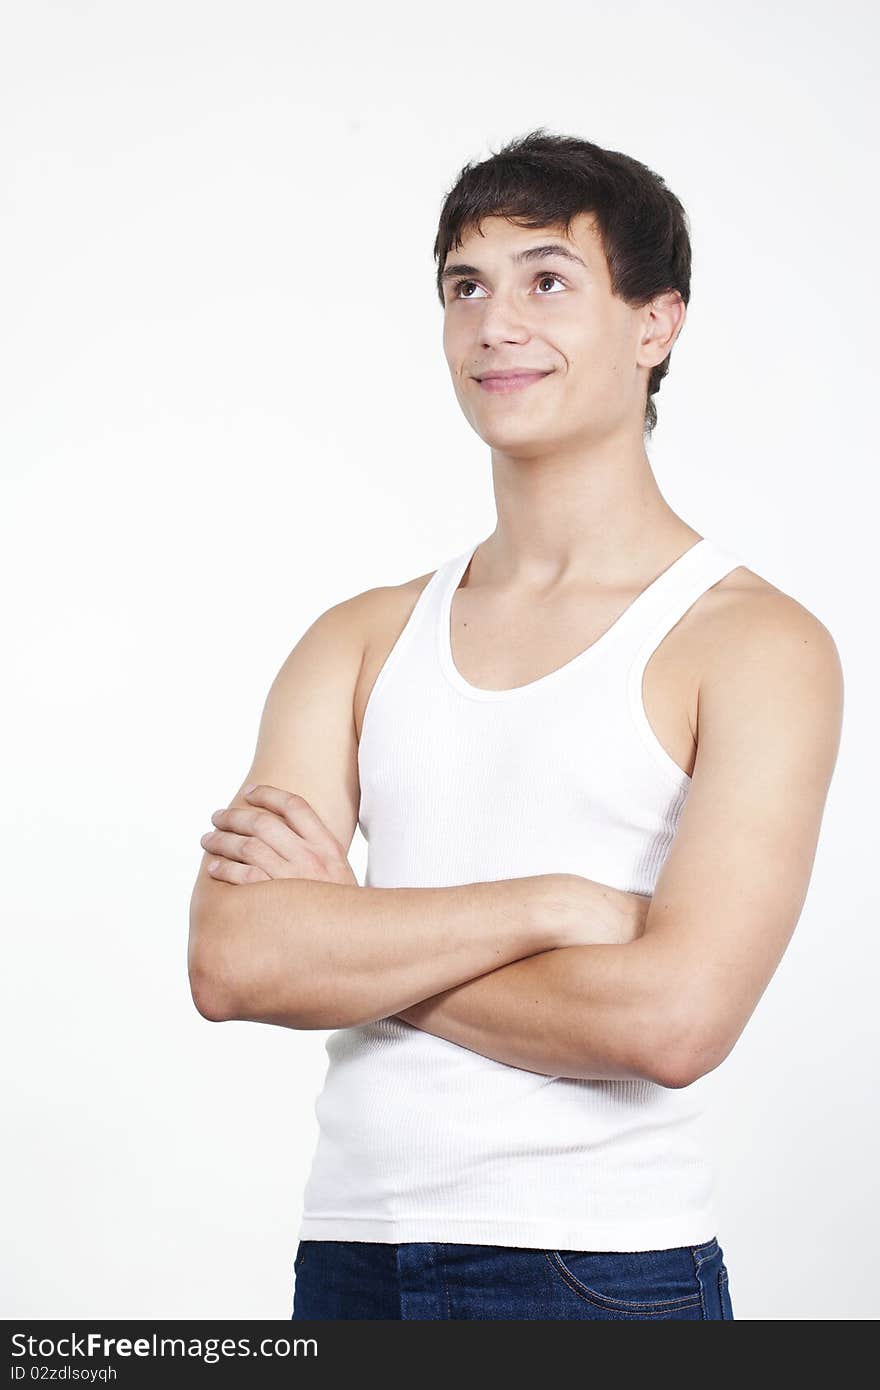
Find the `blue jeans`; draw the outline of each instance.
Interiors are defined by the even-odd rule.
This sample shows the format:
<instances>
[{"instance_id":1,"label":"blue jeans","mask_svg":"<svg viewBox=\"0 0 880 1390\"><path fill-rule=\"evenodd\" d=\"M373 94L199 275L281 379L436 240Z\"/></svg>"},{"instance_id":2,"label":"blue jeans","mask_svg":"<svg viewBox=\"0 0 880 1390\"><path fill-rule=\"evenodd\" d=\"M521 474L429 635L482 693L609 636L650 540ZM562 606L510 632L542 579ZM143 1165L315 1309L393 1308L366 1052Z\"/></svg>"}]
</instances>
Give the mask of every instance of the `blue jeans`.
<instances>
[{"instance_id":1,"label":"blue jeans","mask_svg":"<svg viewBox=\"0 0 880 1390\"><path fill-rule=\"evenodd\" d=\"M564 1319L604 1320L651 1319L734 1320L726 1269L717 1236L704 1244L635 1252L556 1250L491 1245L411 1242L401 1244L309 1239L299 1241L294 1262L293 1320L334 1319Z\"/></svg>"}]
</instances>

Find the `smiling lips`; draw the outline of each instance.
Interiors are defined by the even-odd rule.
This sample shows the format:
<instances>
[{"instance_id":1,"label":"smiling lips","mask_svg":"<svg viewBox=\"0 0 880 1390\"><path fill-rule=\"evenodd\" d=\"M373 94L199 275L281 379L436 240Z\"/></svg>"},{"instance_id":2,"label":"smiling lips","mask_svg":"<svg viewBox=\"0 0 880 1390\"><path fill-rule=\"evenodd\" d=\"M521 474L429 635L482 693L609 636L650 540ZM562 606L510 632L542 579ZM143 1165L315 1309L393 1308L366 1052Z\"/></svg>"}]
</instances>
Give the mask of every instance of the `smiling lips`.
<instances>
[{"instance_id":1,"label":"smiling lips","mask_svg":"<svg viewBox=\"0 0 880 1390\"><path fill-rule=\"evenodd\" d=\"M485 376L478 380L481 389L494 393L508 393L521 390L551 374L550 371L544 372L524 372L518 371L497 375Z\"/></svg>"}]
</instances>

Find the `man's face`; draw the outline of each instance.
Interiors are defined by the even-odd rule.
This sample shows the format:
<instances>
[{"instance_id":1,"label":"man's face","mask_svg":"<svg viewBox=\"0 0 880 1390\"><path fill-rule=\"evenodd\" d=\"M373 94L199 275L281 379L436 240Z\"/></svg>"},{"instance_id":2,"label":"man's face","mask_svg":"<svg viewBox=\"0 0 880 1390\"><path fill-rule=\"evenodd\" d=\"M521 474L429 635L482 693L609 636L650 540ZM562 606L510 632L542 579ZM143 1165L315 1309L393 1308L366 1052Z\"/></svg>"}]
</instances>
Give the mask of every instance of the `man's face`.
<instances>
[{"instance_id":1,"label":"man's face","mask_svg":"<svg viewBox=\"0 0 880 1390\"><path fill-rule=\"evenodd\" d=\"M488 218L446 257L445 272L464 266L444 281L444 350L460 407L479 436L493 448L519 456L539 455L556 446L594 442L628 427L642 431L648 366L637 366L640 339L645 331L646 311L633 310L611 292L609 269L591 213L577 217L567 238L557 229L524 229L498 217ZM478 381L487 372L531 369L548 373L517 389ZM552 243L562 244L578 261L552 254L517 256Z\"/></svg>"}]
</instances>

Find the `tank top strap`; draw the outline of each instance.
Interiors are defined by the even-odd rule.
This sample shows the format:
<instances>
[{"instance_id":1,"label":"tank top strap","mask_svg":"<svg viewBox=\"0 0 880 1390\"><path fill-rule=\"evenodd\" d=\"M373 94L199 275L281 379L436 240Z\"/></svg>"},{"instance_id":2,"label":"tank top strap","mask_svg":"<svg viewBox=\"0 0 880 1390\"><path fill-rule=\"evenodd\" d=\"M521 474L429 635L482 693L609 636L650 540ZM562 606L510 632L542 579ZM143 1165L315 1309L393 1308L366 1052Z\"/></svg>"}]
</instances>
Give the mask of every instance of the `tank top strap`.
<instances>
[{"instance_id":1,"label":"tank top strap","mask_svg":"<svg viewBox=\"0 0 880 1390\"><path fill-rule=\"evenodd\" d=\"M599 663L607 673L609 668L638 673L656 646L705 590L743 562L737 555L708 538L701 538L664 570L629 605L591 647L563 667L572 671ZM424 664L423 675L438 662L455 686L483 699L513 696L513 692L478 692L466 685L455 668L448 645L451 601L478 543L441 563L423 588L405 625L374 685L375 696L406 654L408 659Z\"/></svg>"},{"instance_id":2,"label":"tank top strap","mask_svg":"<svg viewBox=\"0 0 880 1390\"><path fill-rule=\"evenodd\" d=\"M374 682L364 715L362 733L385 685L404 659L424 662L426 653L433 653L439 612L454 571L459 564L463 574L464 558L457 555L441 563L422 588L402 629L390 650Z\"/></svg>"},{"instance_id":3,"label":"tank top strap","mask_svg":"<svg viewBox=\"0 0 880 1390\"><path fill-rule=\"evenodd\" d=\"M595 656L628 666L634 655L645 653L645 658L704 592L729 572L744 563L739 556L708 537L702 537L675 560L635 598L593 645ZM424 593L425 605L432 610L431 620L440 635L441 657L443 653L452 597L477 546L474 545L440 565Z\"/></svg>"},{"instance_id":4,"label":"tank top strap","mask_svg":"<svg viewBox=\"0 0 880 1390\"><path fill-rule=\"evenodd\" d=\"M615 626L619 628L615 650L623 652L625 659L646 662L655 648L702 594L743 562L739 556L708 537L703 537L682 554L645 589L623 613Z\"/></svg>"}]
</instances>

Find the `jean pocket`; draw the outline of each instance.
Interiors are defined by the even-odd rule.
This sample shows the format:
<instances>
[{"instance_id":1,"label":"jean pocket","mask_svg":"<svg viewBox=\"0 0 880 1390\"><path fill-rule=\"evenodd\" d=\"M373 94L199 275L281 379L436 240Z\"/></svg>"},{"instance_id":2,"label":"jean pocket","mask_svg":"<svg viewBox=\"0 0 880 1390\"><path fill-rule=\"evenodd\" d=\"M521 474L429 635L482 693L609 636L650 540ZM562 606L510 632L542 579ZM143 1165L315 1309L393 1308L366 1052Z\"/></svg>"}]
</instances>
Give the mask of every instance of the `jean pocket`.
<instances>
[{"instance_id":1,"label":"jean pocket","mask_svg":"<svg viewBox=\"0 0 880 1390\"><path fill-rule=\"evenodd\" d=\"M300 1240L298 1244L293 1266L294 1272L298 1271L301 1266L310 1242L306 1240Z\"/></svg>"},{"instance_id":2,"label":"jean pocket","mask_svg":"<svg viewBox=\"0 0 880 1390\"><path fill-rule=\"evenodd\" d=\"M593 1306L609 1313L638 1317L671 1316L701 1305L701 1290L695 1277L693 1257L688 1246L669 1250L618 1252L563 1250L547 1250L544 1254L559 1278L570 1291Z\"/></svg>"}]
</instances>

